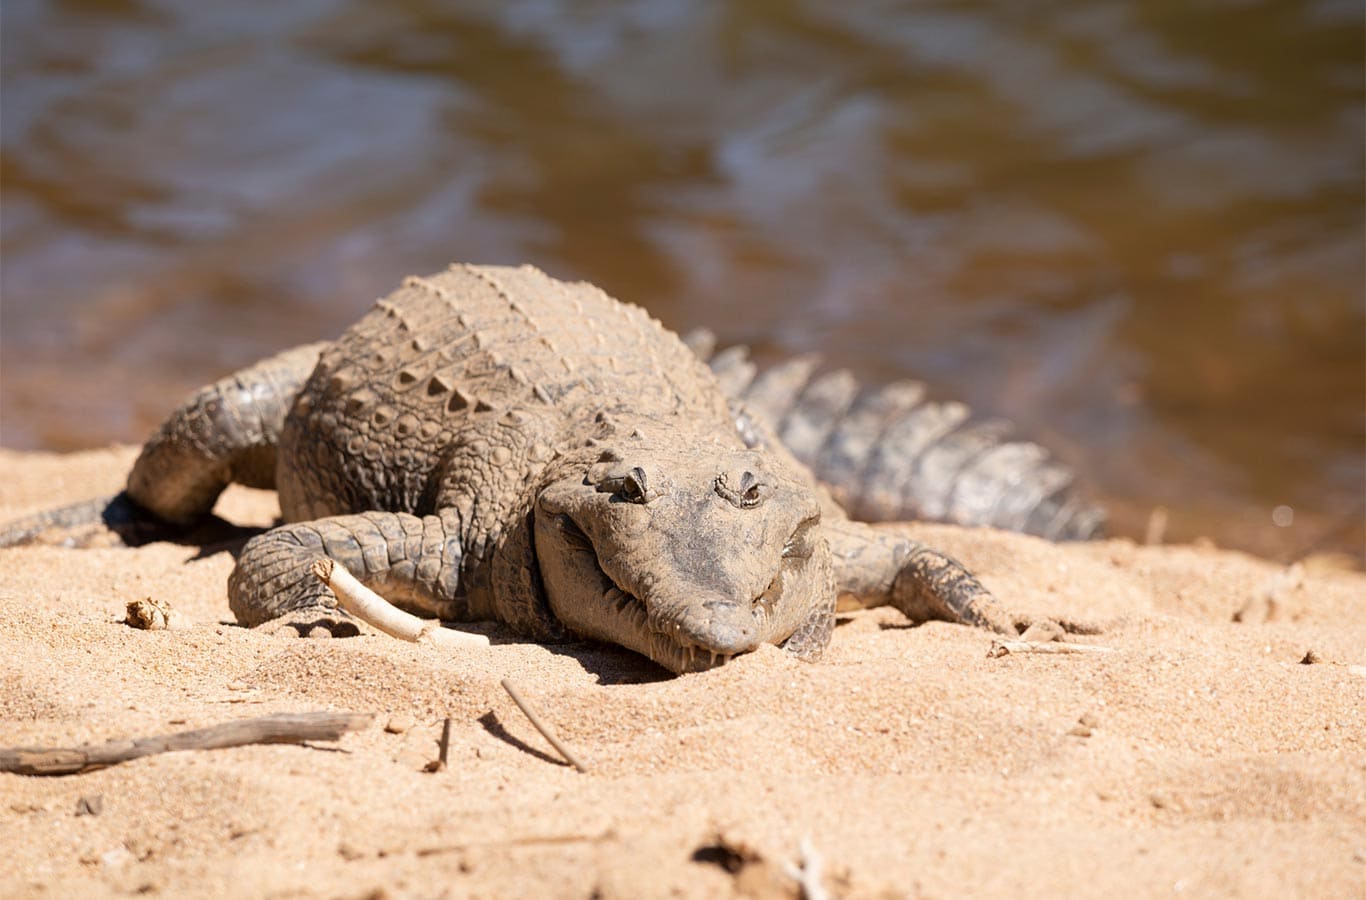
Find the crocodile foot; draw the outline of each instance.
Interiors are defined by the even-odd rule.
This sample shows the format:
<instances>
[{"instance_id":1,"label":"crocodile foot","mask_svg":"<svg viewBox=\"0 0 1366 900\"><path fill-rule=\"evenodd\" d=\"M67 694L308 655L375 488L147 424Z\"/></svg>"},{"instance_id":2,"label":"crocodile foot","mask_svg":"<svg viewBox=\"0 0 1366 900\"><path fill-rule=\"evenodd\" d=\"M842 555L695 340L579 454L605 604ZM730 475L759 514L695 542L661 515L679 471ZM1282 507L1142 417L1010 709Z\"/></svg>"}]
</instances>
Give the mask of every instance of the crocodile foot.
<instances>
[{"instance_id":1,"label":"crocodile foot","mask_svg":"<svg viewBox=\"0 0 1366 900\"><path fill-rule=\"evenodd\" d=\"M321 607L305 607L286 611L281 615L255 626L253 631L287 637L318 638L343 638L360 636L360 629L356 621L343 611Z\"/></svg>"},{"instance_id":2,"label":"crocodile foot","mask_svg":"<svg viewBox=\"0 0 1366 900\"><path fill-rule=\"evenodd\" d=\"M1096 621L1066 619L1059 617L1050 617L1029 613L1018 613L1011 616L1022 641L1043 642L1059 640L1065 635L1095 635L1104 633L1107 629L1105 625Z\"/></svg>"}]
</instances>

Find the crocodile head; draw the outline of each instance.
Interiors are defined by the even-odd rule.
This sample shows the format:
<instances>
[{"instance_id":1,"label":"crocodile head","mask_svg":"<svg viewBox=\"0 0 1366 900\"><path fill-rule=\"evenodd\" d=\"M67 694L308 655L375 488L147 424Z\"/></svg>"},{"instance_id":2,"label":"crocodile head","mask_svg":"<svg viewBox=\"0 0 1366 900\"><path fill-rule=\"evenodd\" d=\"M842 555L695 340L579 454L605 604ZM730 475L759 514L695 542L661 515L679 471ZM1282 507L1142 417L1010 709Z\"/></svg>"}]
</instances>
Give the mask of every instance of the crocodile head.
<instances>
[{"instance_id":1,"label":"crocodile head","mask_svg":"<svg viewBox=\"0 0 1366 900\"><path fill-rule=\"evenodd\" d=\"M599 452L595 461L544 487L537 496L534 516L536 553L548 602L556 618L573 632L633 649L677 673L707 669L765 643L782 644L818 610L834 608L830 549L820 530L821 505L814 491L779 459L759 451L723 445L714 441L648 440L638 434Z\"/></svg>"}]
</instances>

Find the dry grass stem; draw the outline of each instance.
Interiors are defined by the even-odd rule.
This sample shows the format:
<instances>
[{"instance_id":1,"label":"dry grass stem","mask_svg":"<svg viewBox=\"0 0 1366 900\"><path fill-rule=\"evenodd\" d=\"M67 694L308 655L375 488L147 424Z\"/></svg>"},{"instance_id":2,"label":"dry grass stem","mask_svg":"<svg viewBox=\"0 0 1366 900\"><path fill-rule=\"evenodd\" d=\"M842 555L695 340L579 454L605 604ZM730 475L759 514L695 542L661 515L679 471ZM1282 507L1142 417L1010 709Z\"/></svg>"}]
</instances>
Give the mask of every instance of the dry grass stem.
<instances>
[{"instance_id":1,"label":"dry grass stem","mask_svg":"<svg viewBox=\"0 0 1366 900\"><path fill-rule=\"evenodd\" d=\"M1030 653L1053 654L1112 653L1114 648L1099 645L1053 641L1042 642L1018 640L996 639L986 655L990 658L996 658L1011 654Z\"/></svg>"},{"instance_id":2,"label":"dry grass stem","mask_svg":"<svg viewBox=\"0 0 1366 900\"><path fill-rule=\"evenodd\" d=\"M509 679L504 678L500 681L502 686L535 727L562 756L581 773L586 773L589 769L570 749L561 742L549 727L532 708Z\"/></svg>"}]
</instances>

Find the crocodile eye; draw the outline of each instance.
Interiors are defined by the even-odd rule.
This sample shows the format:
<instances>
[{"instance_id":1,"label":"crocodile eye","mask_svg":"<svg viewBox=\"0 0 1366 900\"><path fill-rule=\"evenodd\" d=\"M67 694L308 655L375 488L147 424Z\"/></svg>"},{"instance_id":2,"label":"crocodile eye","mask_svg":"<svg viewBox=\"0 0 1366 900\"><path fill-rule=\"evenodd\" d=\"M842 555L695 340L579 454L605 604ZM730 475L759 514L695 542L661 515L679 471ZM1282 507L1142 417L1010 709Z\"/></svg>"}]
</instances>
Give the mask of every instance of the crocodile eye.
<instances>
[{"instance_id":1,"label":"crocodile eye","mask_svg":"<svg viewBox=\"0 0 1366 900\"><path fill-rule=\"evenodd\" d=\"M645 503L647 499L647 484L645 471L640 467L635 467L622 478L620 492L623 498L632 503Z\"/></svg>"}]
</instances>

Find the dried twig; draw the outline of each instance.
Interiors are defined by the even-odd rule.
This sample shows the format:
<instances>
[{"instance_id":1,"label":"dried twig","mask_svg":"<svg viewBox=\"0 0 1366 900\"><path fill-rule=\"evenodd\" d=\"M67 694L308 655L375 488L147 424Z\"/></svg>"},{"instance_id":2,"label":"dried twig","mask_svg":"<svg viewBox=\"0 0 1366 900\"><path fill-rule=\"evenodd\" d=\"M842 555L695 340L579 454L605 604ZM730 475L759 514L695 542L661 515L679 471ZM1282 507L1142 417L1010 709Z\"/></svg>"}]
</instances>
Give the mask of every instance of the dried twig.
<instances>
[{"instance_id":1,"label":"dried twig","mask_svg":"<svg viewBox=\"0 0 1366 900\"><path fill-rule=\"evenodd\" d=\"M784 862L784 872L797 882L804 900L827 900L828 896L822 883L823 859L816 850L809 836L804 836L800 843L801 864L797 865Z\"/></svg>"},{"instance_id":2,"label":"dried twig","mask_svg":"<svg viewBox=\"0 0 1366 900\"><path fill-rule=\"evenodd\" d=\"M424 846L413 850L407 847L395 851L393 855L410 852L419 857L426 857L477 850L484 851L511 847L546 846L562 845L609 840L617 838L615 830L610 827L595 833L585 833L581 832L524 836L510 839L482 841Z\"/></svg>"},{"instance_id":3,"label":"dried twig","mask_svg":"<svg viewBox=\"0 0 1366 900\"><path fill-rule=\"evenodd\" d=\"M333 560L324 558L316 561L310 567L311 573L332 590L342 608L357 618L385 633L406 641L453 648L488 647L490 642L486 636L445 628L439 620L424 620L398 609L382 597L362 584L341 564Z\"/></svg>"},{"instance_id":4,"label":"dried twig","mask_svg":"<svg viewBox=\"0 0 1366 900\"><path fill-rule=\"evenodd\" d=\"M1245 624L1259 624L1280 618L1282 608L1282 599L1284 595L1303 587L1305 576L1304 566L1296 561L1282 569L1265 582L1255 594L1247 599L1239 609L1233 613L1232 621Z\"/></svg>"},{"instance_id":5,"label":"dried twig","mask_svg":"<svg viewBox=\"0 0 1366 900\"><path fill-rule=\"evenodd\" d=\"M1030 653L1057 654L1105 653L1115 652L1113 648L1099 645L1053 641L1040 642L1019 640L996 639L987 653L988 658L998 658L1009 654Z\"/></svg>"},{"instance_id":6,"label":"dried twig","mask_svg":"<svg viewBox=\"0 0 1366 900\"><path fill-rule=\"evenodd\" d=\"M587 767L573 752L560 741L550 728L530 706L510 680L505 678L500 681L502 686L535 727L562 756L581 773L587 773Z\"/></svg>"},{"instance_id":7,"label":"dried twig","mask_svg":"<svg viewBox=\"0 0 1366 900\"><path fill-rule=\"evenodd\" d=\"M440 741L437 759L430 762L425 766L424 771L431 773L441 772L447 767L452 721L449 716L444 719Z\"/></svg>"},{"instance_id":8,"label":"dried twig","mask_svg":"<svg viewBox=\"0 0 1366 900\"><path fill-rule=\"evenodd\" d=\"M55 775L78 774L149 755L172 751L216 749L260 743L301 743L309 741L336 741L345 732L365 727L373 718L367 714L316 712L312 713L280 714L235 721L200 729L76 748L40 748L24 747L0 748L0 770L27 775Z\"/></svg>"}]
</instances>

